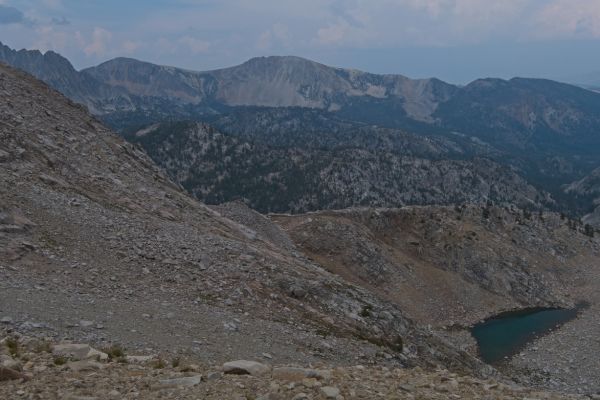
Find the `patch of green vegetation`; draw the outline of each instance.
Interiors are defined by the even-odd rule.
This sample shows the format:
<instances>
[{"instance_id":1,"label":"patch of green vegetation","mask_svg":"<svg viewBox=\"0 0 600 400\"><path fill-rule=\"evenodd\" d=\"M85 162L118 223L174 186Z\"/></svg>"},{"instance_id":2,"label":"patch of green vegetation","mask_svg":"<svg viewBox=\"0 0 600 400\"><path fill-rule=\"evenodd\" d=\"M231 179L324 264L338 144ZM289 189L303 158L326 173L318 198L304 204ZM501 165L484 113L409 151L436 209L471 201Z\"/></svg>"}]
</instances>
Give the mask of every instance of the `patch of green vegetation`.
<instances>
[{"instance_id":1,"label":"patch of green vegetation","mask_svg":"<svg viewBox=\"0 0 600 400\"><path fill-rule=\"evenodd\" d=\"M56 356L53 361L54 365L59 366L61 366L67 363L68 359L62 356Z\"/></svg>"},{"instance_id":2,"label":"patch of green vegetation","mask_svg":"<svg viewBox=\"0 0 600 400\"><path fill-rule=\"evenodd\" d=\"M162 369L166 367L168 365L160 358L153 364L154 369Z\"/></svg>"},{"instance_id":3,"label":"patch of green vegetation","mask_svg":"<svg viewBox=\"0 0 600 400\"><path fill-rule=\"evenodd\" d=\"M119 345L114 345L107 348L104 348L102 351L107 354L110 361L114 361L120 363L127 363L126 354L124 348Z\"/></svg>"},{"instance_id":4,"label":"patch of green vegetation","mask_svg":"<svg viewBox=\"0 0 600 400\"><path fill-rule=\"evenodd\" d=\"M10 354L14 357L18 357L20 354L20 348L19 344L17 340L12 338L8 338L5 343L6 347L7 347Z\"/></svg>"}]
</instances>

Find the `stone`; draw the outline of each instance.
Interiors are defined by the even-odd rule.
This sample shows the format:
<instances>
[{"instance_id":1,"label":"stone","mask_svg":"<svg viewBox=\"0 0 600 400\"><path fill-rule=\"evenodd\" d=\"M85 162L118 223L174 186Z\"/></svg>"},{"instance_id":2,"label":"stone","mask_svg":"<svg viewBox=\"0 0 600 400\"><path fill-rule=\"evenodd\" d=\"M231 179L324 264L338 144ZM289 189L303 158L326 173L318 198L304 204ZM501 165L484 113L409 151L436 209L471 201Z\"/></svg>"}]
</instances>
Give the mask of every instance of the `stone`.
<instances>
[{"instance_id":1,"label":"stone","mask_svg":"<svg viewBox=\"0 0 600 400\"><path fill-rule=\"evenodd\" d=\"M14 370L19 371L23 368L20 362L14 359L10 356L8 355L0 354L0 366L6 367Z\"/></svg>"},{"instance_id":2,"label":"stone","mask_svg":"<svg viewBox=\"0 0 600 400\"><path fill-rule=\"evenodd\" d=\"M67 368L75 372L92 371L101 370L104 366L97 362L86 360L82 361L78 361L70 362L66 364L66 368Z\"/></svg>"},{"instance_id":3,"label":"stone","mask_svg":"<svg viewBox=\"0 0 600 400\"><path fill-rule=\"evenodd\" d=\"M326 387L321 387L320 391L326 399L336 399L340 394L340 390L336 387L328 386L324 386Z\"/></svg>"},{"instance_id":4,"label":"stone","mask_svg":"<svg viewBox=\"0 0 600 400\"><path fill-rule=\"evenodd\" d=\"M320 387L321 385L321 384L317 379L313 378L306 378L302 380L302 385L307 388L311 388Z\"/></svg>"},{"instance_id":5,"label":"stone","mask_svg":"<svg viewBox=\"0 0 600 400\"><path fill-rule=\"evenodd\" d=\"M208 374L206 378L208 381L212 381L221 379L223 375L221 372L215 371L208 373Z\"/></svg>"},{"instance_id":6,"label":"stone","mask_svg":"<svg viewBox=\"0 0 600 400\"><path fill-rule=\"evenodd\" d=\"M404 384L400 384L402 385L399 385L399 388L404 391L408 393L411 393L415 391L415 387L411 385Z\"/></svg>"},{"instance_id":7,"label":"stone","mask_svg":"<svg viewBox=\"0 0 600 400\"><path fill-rule=\"evenodd\" d=\"M225 329L230 331L235 332L239 330L238 326L234 323L232 322L227 322L223 324Z\"/></svg>"},{"instance_id":8,"label":"stone","mask_svg":"<svg viewBox=\"0 0 600 400\"><path fill-rule=\"evenodd\" d=\"M129 363L136 364L140 364L147 363L157 358L154 356L139 356L127 355L125 360Z\"/></svg>"},{"instance_id":9,"label":"stone","mask_svg":"<svg viewBox=\"0 0 600 400\"><path fill-rule=\"evenodd\" d=\"M79 326L83 328L85 328L90 327L94 325L94 321L82 320L79 322Z\"/></svg>"},{"instance_id":10,"label":"stone","mask_svg":"<svg viewBox=\"0 0 600 400\"><path fill-rule=\"evenodd\" d=\"M298 285L292 285L289 290L290 296L298 299L302 299L306 297L307 293L305 289Z\"/></svg>"},{"instance_id":11,"label":"stone","mask_svg":"<svg viewBox=\"0 0 600 400\"><path fill-rule=\"evenodd\" d=\"M11 317L5 316L0 319L0 323L7 324L11 324L13 321Z\"/></svg>"},{"instance_id":12,"label":"stone","mask_svg":"<svg viewBox=\"0 0 600 400\"><path fill-rule=\"evenodd\" d=\"M233 361L223 364L223 369L224 373L229 374L233 374L242 375L247 374L256 376L260 375L264 375L270 371L270 366L257 362L253 361L241 360L236 360L238 361Z\"/></svg>"},{"instance_id":13,"label":"stone","mask_svg":"<svg viewBox=\"0 0 600 400\"><path fill-rule=\"evenodd\" d=\"M202 377L201 375L196 375L192 376L186 377L167 379L159 380L159 384L161 388L189 387L195 386L201 383Z\"/></svg>"},{"instance_id":14,"label":"stone","mask_svg":"<svg viewBox=\"0 0 600 400\"><path fill-rule=\"evenodd\" d=\"M60 344L54 346L53 351L53 355L71 358L75 360L84 360L92 358L97 358L100 360L108 360L108 354L99 351L92 348L86 344Z\"/></svg>"},{"instance_id":15,"label":"stone","mask_svg":"<svg viewBox=\"0 0 600 400\"><path fill-rule=\"evenodd\" d=\"M2 366L0 366L0 381L16 380L21 379L25 379L25 375L13 369Z\"/></svg>"}]
</instances>

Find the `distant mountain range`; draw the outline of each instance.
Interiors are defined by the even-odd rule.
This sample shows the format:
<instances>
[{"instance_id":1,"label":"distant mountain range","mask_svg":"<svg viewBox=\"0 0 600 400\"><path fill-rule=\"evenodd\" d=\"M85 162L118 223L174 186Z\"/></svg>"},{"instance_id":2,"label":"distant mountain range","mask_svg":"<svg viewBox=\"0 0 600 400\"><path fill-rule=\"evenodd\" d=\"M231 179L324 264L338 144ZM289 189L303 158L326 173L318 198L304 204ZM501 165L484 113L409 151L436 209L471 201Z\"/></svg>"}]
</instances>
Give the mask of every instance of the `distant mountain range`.
<instances>
[{"instance_id":1,"label":"distant mountain range","mask_svg":"<svg viewBox=\"0 0 600 400\"><path fill-rule=\"evenodd\" d=\"M117 58L77 73L68 60L53 52L15 51L2 44L0 48L0 60L29 72L50 84L74 100L85 104L95 113L110 121L119 113L138 113L150 122L167 116L194 117L214 113L223 113L235 107L297 107L307 109L327 110L330 114L347 120L409 130L450 130L476 136L499 145L522 149L535 148L552 148L558 145L574 146L600 143L596 128L600 123L600 95L574 86L547 80L514 78L508 81L497 79L480 79L462 88L436 79L413 80L401 75L377 75L354 70L330 67L298 57L264 57L252 59L238 66L213 71L199 72L157 65L126 58Z\"/></svg>"},{"instance_id":2,"label":"distant mountain range","mask_svg":"<svg viewBox=\"0 0 600 400\"><path fill-rule=\"evenodd\" d=\"M560 208L582 215L592 211L593 204L565 190L566 185L582 179L600 165L600 93L574 86L544 79L479 79L463 87L449 84L434 78L414 80L401 75L378 75L349 69L335 68L297 57L264 57L252 59L238 66L213 71L199 72L157 65L127 58L117 58L77 72L65 58L55 53L23 50L17 51L0 44L0 60L24 70L45 81L75 101L85 105L102 120L125 135L133 133L146 126L167 121L197 121L212 124L223 133L251 143L258 140L263 145L306 149L307 143L323 145L338 149L347 145L343 132L360 132L371 140L376 140L382 128L409 132L415 136L444 138L453 150L441 158L467 161L484 157L496 164L504 164L528 181L545 198L544 192L550 192ZM389 148L398 157L406 149ZM176 124L168 124L161 127L182 127ZM459 196L459 202L472 196ZM541 204L532 200L532 206Z\"/></svg>"}]
</instances>

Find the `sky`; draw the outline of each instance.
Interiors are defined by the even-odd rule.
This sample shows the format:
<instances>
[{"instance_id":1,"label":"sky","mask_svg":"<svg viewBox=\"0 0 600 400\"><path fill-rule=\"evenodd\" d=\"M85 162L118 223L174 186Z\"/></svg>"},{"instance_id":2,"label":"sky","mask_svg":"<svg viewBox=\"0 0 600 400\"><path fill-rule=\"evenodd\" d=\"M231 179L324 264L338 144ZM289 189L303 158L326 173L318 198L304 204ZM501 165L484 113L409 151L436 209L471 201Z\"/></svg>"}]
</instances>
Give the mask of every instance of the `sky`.
<instances>
[{"instance_id":1,"label":"sky","mask_svg":"<svg viewBox=\"0 0 600 400\"><path fill-rule=\"evenodd\" d=\"M0 41L13 48L53 50L65 56L79 69L121 56L194 70L207 70L236 65L256 56L271 55L296 55L334 66L354 68L376 73L400 73L414 78L435 77L454 83L465 83L481 77L509 78L515 76L539 77L584 83L600 82L600 0L236 0L0 0Z\"/></svg>"}]
</instances>

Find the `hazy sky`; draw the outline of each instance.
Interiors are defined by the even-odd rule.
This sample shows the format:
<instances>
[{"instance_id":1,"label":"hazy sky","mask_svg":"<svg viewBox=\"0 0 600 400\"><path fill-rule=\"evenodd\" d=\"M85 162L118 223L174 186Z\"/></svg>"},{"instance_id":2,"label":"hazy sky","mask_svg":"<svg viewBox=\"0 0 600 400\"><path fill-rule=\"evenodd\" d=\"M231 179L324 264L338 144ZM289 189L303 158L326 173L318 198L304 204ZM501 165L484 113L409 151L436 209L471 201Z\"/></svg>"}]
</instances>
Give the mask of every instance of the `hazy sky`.
<instances>
[{"instance_id":1,"label":"hazy sky","mask_svg":"<svg viewBox=\"0 0 600 400\"><path fill-rule=\"evenodd\" d=\"M379 73L400 73L413 77L435 76L453 82L465 82L480 77L532 76L583 80L594 72L600 82L600 0L249 0L0 0L0 41L14 48L52 49L69 58L77 68L93 65L117 56L124 56L197 70L203 70L233 65L258 55L298 55L331 65L356 68Z\"/></svg>"}]
</instances>

